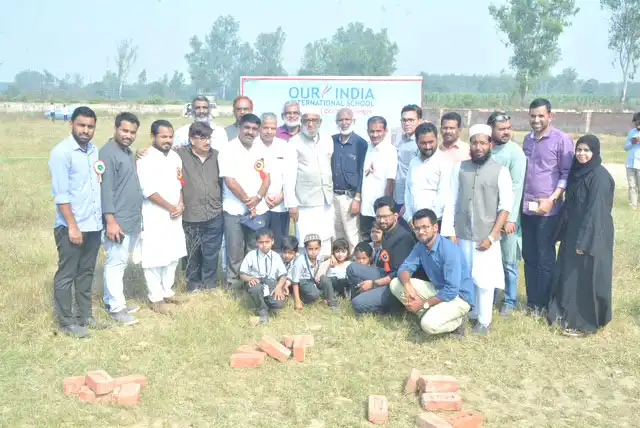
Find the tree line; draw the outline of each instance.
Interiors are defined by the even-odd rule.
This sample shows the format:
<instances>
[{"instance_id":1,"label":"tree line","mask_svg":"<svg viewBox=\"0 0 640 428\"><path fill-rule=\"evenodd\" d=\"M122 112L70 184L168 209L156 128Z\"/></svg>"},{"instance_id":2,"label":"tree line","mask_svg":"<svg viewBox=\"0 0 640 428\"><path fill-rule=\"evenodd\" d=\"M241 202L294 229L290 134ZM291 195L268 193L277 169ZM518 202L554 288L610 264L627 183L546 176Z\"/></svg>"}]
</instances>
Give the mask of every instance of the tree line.
<instances>
[{"instance_id":1,"label":"tree line","mask_svg":"<svg viewBox=\"0 0 640 428\"><path fill-rule=\"evenodd\" d=\"M616 57L613 65L621 70L621 81L617 83L603 83L593 79L579 79L575 68L566 68L553 77L550 72L562 55L557 41L578 11L574 0L510 0L500 6L490 5L489 11L506 44L513 52L509 62L511 72L493 76L420 73L424 76L425 102L451 107L514 106L522 105L535 95L556 95L565 108L617 106L634 106L640 103L640 83L633 82L640 57L640 0L600 0L601 7L609 16L609 47ZM227 100L239 95L240 76L262 75L283 76L287 74L283 66L283 50L287 35L281 27L259 34L253 43L242 40L239 35L240 23L232 16L219 16L204 36L194 35L189 41L189 51L185 56L190 83L182 72L176 71L150 82L144 69L136 77L130 75L136 63L138 46L130 39L120 41L117 47L113 70L108 69L100 81L86 83L78 73L58 77L47 71L26 70L19 72L4 91L3 98L10 100L78 100L89 101L120 100L163 103L170 102L186 102L196 93L213 94L220 99ZM304 48L298 75L392 75L395 71L399 47L389 36L386 29L375 31L360 22L353 22L337 29L333 36L308 43Z\"/></svg>"}]
</instances>

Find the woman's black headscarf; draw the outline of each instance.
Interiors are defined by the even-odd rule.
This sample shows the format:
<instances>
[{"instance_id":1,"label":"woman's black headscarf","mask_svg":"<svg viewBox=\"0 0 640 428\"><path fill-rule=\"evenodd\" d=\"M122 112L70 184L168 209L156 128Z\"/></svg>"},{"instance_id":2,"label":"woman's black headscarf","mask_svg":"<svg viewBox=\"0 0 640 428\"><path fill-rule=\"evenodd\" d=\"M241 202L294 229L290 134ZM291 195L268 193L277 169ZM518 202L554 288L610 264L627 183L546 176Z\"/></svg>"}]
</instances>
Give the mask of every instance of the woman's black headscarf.
<instances>
[{"instance_id":1,"label":"woman's black headscarf","mask_svg":"<svg viewBox=\"0 0 640 428\"><path fill-rule=\"evenodd\" d=\"M573 162L569 177L569 181L578 180L582 180L594 170L601 165L602 161L600 154L600 140L594 135L588 134L579 138L576 144L576 151L580 144L585 144L589 147L593 154L592 158L587 162L583 164L579 163L575 156Z\"/></svg>"}]
</instances>

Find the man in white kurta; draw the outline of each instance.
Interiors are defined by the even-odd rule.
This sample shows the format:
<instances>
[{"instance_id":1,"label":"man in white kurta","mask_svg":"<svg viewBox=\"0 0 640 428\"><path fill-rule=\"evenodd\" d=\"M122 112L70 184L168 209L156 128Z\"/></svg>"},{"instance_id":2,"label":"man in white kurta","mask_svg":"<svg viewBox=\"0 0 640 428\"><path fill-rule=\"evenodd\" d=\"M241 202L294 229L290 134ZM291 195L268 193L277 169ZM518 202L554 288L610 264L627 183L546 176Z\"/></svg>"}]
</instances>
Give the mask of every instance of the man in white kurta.
<instances>
[{"instance_id":1,"label":"man in white kurta","mask_svg":"<svg viewBox=\"0 0 640 428\"><path fill-rule=\"evenodd\" d=\"M422 123L415 130L415 136L420 154L410 162L406 178L406 185L404 194L405 206L404 218L410 224L414 213L422 209L429 209L435 213L440 224L443 214L446 201L448 197L451 183L451 175L454 165L442 151L438 150L437 127L431 123Z\"/></svg>"},{"instance_id":2,"label":"man in white kurta","mask_svg":"<svg viewBox=\"0 0 640 428\"><path fill-rule=\"evenodd\" d=\"M334 226L333 185L331 166L331 159L333 152L333 141L330 135L325 135L320 132L322 121L320 113L314 109L302 113L301 132L288 141L291 148L293 165L290 169L285 182L285 205L289 210L290 216L296 223L296 234L300 247L300 251L304 250L304 237L310 234L318 234L321 238L321 255L328 257L331 253L331 242L335 235Z\"/></svg>"},{"instance_id":3,"label":"man in white kurta","mask_svg":"<svg viewBox=\"0 0 640 428\"><path fill-rule=\"evenodd\" d=\"M500 234L511 210L513 201L512 182L508 169L491 159L491 127L487 125L474 125L469 130L471 158L455 166L451 178L451 194L446 204L442 222L442 235L457 241L471 269L476 289L476 302L470 318L476 320L473 330L476 334L487 335L492 319L493 300L495 289L504 289L504 276L502 266L502 255L500 245Z\"/></svg>"},{"instance_id":4,"label":"man in white kurta","mask_svg":"<svg viewBox=\"0 0 640 428\"><path fill-rule=\"evenodd\" d=\"M138 174L144 198L142 209L143 229L141 237L141 261L148 290L148 296L153 310L165 314L170 312L172 305L184 302L187 298L176 296L172 288L179 259L187 255L184 231L182 225L182 215L184 208L181 195L182 183L182 161L178 154L172 150L173 130L172 126L168 121L160 120L152 124L153 145L144 157L138 160Z\"/></svg>"}]
</instances>

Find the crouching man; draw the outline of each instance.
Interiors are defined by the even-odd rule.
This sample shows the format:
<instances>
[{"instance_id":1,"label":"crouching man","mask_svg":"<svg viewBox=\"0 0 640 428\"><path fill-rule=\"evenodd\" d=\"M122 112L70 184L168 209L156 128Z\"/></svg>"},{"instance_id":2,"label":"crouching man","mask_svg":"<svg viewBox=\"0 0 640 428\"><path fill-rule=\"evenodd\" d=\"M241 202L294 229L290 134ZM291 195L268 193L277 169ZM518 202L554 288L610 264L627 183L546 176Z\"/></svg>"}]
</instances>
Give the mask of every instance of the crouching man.
<instances>
[{"instance_id":1,"label":"crouching man","mask_svg":"<svg viewBox=\"0 0 640 428\"><path fill-rule=\"evenodd\" d=\"M413 216L413 225L419 240L398 270L398 277L391 282L390 287L392 294L402 302L408 310L419 316L422 330L429 334L455 333L462 336L466 333L467 315L474 301L474 286L469 267L465 260L459 247L448 239L441 237L439 233L436 214L428 209L420 209ZM421 266L431 282L429 282L411 277Z\"/></svg>"}]
</instances>

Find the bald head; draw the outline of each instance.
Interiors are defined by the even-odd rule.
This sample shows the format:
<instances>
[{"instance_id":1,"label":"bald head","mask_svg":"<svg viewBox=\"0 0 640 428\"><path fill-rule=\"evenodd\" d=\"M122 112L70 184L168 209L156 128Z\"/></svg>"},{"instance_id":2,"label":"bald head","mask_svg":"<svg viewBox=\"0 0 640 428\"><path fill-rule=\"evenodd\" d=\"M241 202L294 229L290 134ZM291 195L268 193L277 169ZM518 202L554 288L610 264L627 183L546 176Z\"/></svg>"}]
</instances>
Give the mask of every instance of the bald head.
<instances>
[{"instance_id":1,"label":"bald head","mask_svg":"<svg viewBox=\"0 0 640 428\"><path fill-rule=\"evenodd\" d=\"M337 127L341 135L345 136L351 134L355 125L354 115L352 110L348 108L341 108L336 115L336 121Z\"/></svg>"}]
</instances>

